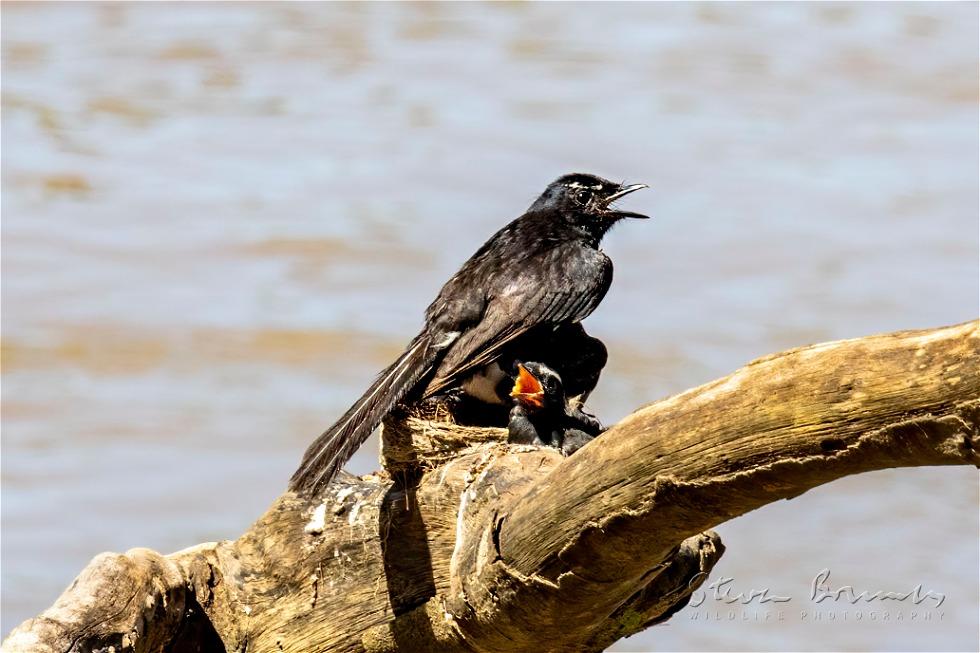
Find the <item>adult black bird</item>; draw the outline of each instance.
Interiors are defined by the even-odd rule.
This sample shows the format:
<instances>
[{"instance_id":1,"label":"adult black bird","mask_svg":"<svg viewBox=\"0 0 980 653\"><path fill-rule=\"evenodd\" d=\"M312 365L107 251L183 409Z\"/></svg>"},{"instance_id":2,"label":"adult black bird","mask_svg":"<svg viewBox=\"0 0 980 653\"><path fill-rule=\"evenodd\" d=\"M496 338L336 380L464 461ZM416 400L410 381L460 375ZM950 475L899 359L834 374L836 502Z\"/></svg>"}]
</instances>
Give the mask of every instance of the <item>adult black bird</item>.
<instances>
[{"instance_id":1,"label":"adult black bird","mask_svg":"<svg viewBox=\"0 0 980 653\"><path fill-rule=\"evenodd\" d=\"M567 457L600 434L603 429L599 421L582 410L581 405L572 405L568 400L560 375L553 369L539 362L529 362L518 365L518 373L510 394L515 401L508 420L508 442L549 446L560 449Z\"/></svg>"},{"instance_id":2,"label":"adult black bird","mask_svg":"<svg viewBox=\"0 0 980 653\"><path fill-rule=\"evenodd\" d=\"M460 387L479 395L479 390L467 388L467 381L494 363L504 349L542 329L556 329L579 322L593 312L606 293L612 280L612 262L598 247L603 236L619 219L648 217L612 208L612 202L647 185L614 183L593 175L577 173L565 175L551 183L526 212L492 236L443 287L426 311L424 328L409 344L404 353L384 371L358 401L308 448L301 464L290 480L290 489L311 494L328 482L399 401L424 399Z\"/></svg>"}]
</instances>

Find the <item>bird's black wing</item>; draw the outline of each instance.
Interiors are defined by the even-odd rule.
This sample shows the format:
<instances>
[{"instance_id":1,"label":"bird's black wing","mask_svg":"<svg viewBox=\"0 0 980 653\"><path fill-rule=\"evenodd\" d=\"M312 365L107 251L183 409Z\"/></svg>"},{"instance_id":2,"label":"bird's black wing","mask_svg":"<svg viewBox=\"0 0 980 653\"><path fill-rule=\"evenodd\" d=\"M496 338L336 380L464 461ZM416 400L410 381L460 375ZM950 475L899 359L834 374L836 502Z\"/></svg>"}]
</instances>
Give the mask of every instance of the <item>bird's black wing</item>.
<instances>
[{"instance_id":1,"label":"bird's black wing","mask_svg":"<svg viewBox=\"0 0 980 653\"><path fill-rule=\"evenodd\" d=\"M466 331L448 348L424 393L424 397L430 397L451 387L469 375L494 361L506 346L535 328L576 322L588 316L602 300L612 281L612 263L600 250L581 248L571 253L561 248L555 248L546 256L523 262L513 262L514 269L500 289L491 294L481 319Z\"/></svg>"}]
</instances>

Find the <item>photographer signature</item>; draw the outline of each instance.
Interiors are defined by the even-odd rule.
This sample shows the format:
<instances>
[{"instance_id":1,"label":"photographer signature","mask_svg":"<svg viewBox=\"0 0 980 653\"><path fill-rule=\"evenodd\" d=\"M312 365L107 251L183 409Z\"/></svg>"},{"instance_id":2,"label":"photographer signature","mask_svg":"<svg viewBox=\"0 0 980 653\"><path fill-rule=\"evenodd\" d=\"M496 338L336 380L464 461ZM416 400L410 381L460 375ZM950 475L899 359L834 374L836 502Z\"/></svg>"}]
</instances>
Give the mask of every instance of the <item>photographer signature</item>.
<instances>
[{"instance_id":1,"label":"photographer signature","mask_svg":"<svg viewBox=\"0 0 980 653\"><path fill-rule=\"evenodd\" d=\"M856 592L850 584L833 590L829 585L830 570L825 568L815 576L811 585L810 597L813 602L819 603L827 599L835 601L844 600L854 605L862 600L866 602L892 600L901 602L911 598L914 605L918 605L927 599L935 600L935 608L941 606L946 597L941 593L928 590L923 594L921 583L904 593L883 591L879 590L872 593L867 590Z\"/></svg>"},{"instance_id":2,"label":"photographer signature","mask_svg":"<svg viewBox=\"0 0 980 653\"><path fill-rule=\"evenodd\" d=\"M825 568L816 574L810 586L810 600L815 603L820 603L829 599L835 602L844 601L853 605L859 602L888 601L904 602L910 599L913 604L918 605L927 600L932 600L937 608L942 605L946 597L943 593L927 590L923 592L921 583L906 592L856 590L850 584L835 589L829 584L830 570ZM746 605L750 604L783 603L791 601L791 596L770 593L770 588L754 589L735 592L733 584L735 579L731 577L722 577L706 585L712 600L725 603ZM691 594L690 607L700 607L710 596L703 590L696 590ZM705 579L706 574L702 571L690 581L689 587Z\"/></svg>"}]
</instances>

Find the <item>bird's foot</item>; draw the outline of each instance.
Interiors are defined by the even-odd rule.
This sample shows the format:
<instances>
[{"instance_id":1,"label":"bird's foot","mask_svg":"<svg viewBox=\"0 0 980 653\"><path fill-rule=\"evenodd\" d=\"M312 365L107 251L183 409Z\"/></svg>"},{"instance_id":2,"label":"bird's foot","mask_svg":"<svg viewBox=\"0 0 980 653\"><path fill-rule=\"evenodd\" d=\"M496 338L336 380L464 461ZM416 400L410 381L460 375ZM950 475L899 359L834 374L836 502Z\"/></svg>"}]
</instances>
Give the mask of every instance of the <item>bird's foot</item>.
<instances>
[{"instance_id":1,"label":"bird's foot","mask_svg":"<svg viewBox=\"0 0 980 653\"><path fill-rule=\"evenodd\" d=\"M599 420L592 414L586 411L581 404L570 411L570 417L574 425L574 428L579 429L591 436L597 436L602 433L605 429Z\"/></svg>"}]
</instances>

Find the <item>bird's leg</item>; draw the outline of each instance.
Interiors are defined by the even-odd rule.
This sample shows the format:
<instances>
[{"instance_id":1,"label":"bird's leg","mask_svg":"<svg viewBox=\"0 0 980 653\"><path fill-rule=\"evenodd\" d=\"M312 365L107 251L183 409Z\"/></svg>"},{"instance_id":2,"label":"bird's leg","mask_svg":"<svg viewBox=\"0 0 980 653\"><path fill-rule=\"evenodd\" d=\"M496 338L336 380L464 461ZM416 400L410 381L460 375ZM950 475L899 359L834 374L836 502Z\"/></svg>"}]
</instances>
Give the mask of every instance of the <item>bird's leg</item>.
<instances>
[{"instance_id":1,"label":"bird's leg","mask_svg":"<svg viewBox=\"0 0 980 653\"><path fill-rule=\"evenodd\" d=\"M577 399L569 402L568 418L569 428L579 429L592 436L597 436L602 433L605 429L599 420L592 414L586 411L583 404Z\"/></svg>"}]
</instances>

